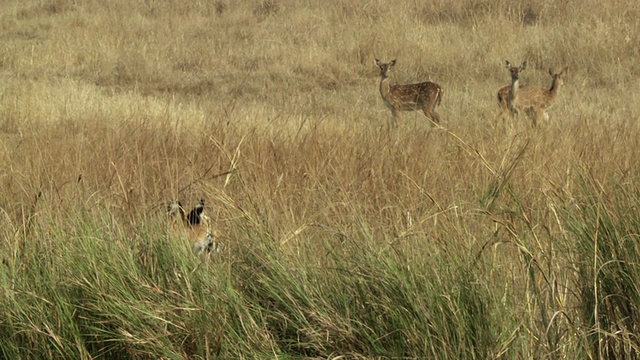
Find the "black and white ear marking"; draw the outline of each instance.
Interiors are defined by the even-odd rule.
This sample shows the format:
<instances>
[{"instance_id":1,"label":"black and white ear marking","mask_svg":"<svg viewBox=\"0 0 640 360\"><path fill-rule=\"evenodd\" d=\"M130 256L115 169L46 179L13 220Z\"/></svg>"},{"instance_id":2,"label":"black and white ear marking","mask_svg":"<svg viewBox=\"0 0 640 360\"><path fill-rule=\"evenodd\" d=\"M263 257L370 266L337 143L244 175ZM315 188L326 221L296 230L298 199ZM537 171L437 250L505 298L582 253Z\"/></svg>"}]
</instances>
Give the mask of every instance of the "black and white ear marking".
<instances>
[{"instance_id":1,"label":"black and white ear marking","mask_svg":"<svg viewBox=\"0 0 640 360\"><path fill-rule=\"evenodd\" d=\"M197 225L201 223L201 214L203 213L204 209L204 201L205 200L201 199L199 205L198 205L191 210L187 217L187 222L191 225Z\"/></svg>"}]
</instances>

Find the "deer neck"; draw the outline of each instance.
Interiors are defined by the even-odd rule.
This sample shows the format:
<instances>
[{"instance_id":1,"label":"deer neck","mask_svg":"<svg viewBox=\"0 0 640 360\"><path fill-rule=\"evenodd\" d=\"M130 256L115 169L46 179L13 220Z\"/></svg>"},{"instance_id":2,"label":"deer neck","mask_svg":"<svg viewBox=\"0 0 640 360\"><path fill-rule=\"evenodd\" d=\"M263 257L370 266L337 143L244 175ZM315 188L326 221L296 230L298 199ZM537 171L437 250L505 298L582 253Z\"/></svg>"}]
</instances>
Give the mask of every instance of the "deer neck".
<instances>
[{"instance_id":1,"label":"deer neck","mask_svg":"<svg viewBox=\"0 0 640 360\"><path fill-rule=\"evenodd\" d=\"M548 91L552 96L555 96L559 90L561 86L560 82L558 80L558 76L554 76L551 86Z\"/></svg>"},{"instance_id":2,"label":"deer neck","mask_svg":"<svg viewBox=\"0 0 640 360\"><path fill-rule=\"evenodd\" d=\"M512 82L510 90L510 94L511 99L515 99L516 96L520 86L519 83L519 78L515 78L511 80L513 81Z\"/></svg>"},{"instance_id":3,"label":"deer neck","mask_svg":"<svg viewBox=\"0 0 640 360\"><path fill-rule=\"evenodd\" d=\"M512 78L512 82L511 87L508 94L507 100L507 104L512 114L517 112L517 99L519 88L519 79L517 78Z\"/></svg>"},{"instance_id":4,"label":"deer neck","mask_svg":"<svg viewBox=\"0 0 640 360\"><path fill-rule=\"evenodd\" d=\"M519 87L519 78L514 78L516 79L512 79L512 89L516 90L516 92Z\"/></svg>"},{"instance_id":5,"label":"deer neck","mask_svg":"<svg viewBox=\"0 0 640 360\"><path fill-rule=\"evenodd\" d=\"M390 91L390 86L388 77L381 75L380 81L379 88L380 93L383 99L389 99Z\"/></svg>"}]
</instances>

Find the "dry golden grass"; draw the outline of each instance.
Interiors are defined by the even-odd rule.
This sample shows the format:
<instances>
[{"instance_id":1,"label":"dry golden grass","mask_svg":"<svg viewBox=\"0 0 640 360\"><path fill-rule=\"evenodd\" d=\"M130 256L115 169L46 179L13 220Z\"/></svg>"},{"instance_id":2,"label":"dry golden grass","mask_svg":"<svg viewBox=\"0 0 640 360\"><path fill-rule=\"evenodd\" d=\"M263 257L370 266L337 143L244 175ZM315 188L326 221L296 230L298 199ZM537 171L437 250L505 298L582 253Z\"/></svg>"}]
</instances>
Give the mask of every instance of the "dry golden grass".
<instances>
[{"instance_id":1,"label":"dry golden grass","mask_svg":"<svg viewBox=\"0 0 640 360\"><path fill-rule=\"evenodd\" d=\"M632 20L639 10L632 3L568 2L561 4L496 2L474 3L463 0L422 5L410 2L392 7L374 2L358 5L342 0L329 6L313 1L303 5L286 1L161 3L45 1L5 3L1 24L4 46L0 56L2 75L3 188L8 209L27 202L40 191L55 205L54 196L68 202L58 187L76 188L80 175L86 192L95 201L123 201L142 210L183 190L196 199L202 191L220 191L231 201L239 201L238 189L255 191L260 204L290 209L293 214L310 214L309 202L330 203L314 186L336 186L350 199L366 202L362 210L381 211L382 203L407 209L430 207L419 194L429 193L443 209L459 201L475 203L514 145L530 139L527 153L511 180L540 202L550 188L571 185L567 175L583 164L604 179L631 174L636 167L635 142L637 111L637 26ZM529 59L530 66L522 81L547 86L546 68L569 66L569 77L547 124L537 133L527 129L528 118L520 119L515 140L503 134L494 117L499 112L494 92L510 80L502 65L504 59ZM408 116L392 139L383 130L388 115L377 92L374 58L399 58L394 81L401 83L430 79L442 84L446 92L441 111L447 127L456 137L442 130L430 130L421 115ZM231 170L236 171L228 177L214 177ZM339 195L328 189L327 197Z\"/></svg>"},{"instance_id":2,"label":"dry golden grass","mask_svg":"<svg viewBox=\"0 0 640 360\"><path fill-rule=\"evenodd\" d=\"M633 1L477 1L385 2L261 0L251 1L40 1L4 1L0 7L0 222L1 250L16 258L32 239L25 235L35 226L41 234L72 231L79 212L115 219L134 239L141 223L160 220L168 199L179 198L190 204L203 197L215 209L211 215L226 235L227 251L239 251L248 244L246 228L258 228L293 255L328 237L355 239L370 238L382 248L393 247L406 252L408 261L421 261L426 252L486 254L494 272L483 276L518 294L526 287L527 275L518 273L522 246L530 250L534 258L549 256L565 233L556 215L557 208L575 201L578 175L588 174L606 190L609 183L637 183L639 171L639 108L640 4ZM547 121L534 130L525 116L517 120L513 132L505 133L495 119L499 111L495 92L510 82L503 60L518 63L526 58L529 66L520 81L548 87L547 68L569 67L565 83ZM405 113L397 131L387 132L388 113L377 90L378 74L373 58L398 60L391 83L436 82L445 90L439 111L444 127L432 128L420 112ZM549 271L567 284L572 276L563 273L567 262L557 262Z\"/></svg>"}]
</instances>

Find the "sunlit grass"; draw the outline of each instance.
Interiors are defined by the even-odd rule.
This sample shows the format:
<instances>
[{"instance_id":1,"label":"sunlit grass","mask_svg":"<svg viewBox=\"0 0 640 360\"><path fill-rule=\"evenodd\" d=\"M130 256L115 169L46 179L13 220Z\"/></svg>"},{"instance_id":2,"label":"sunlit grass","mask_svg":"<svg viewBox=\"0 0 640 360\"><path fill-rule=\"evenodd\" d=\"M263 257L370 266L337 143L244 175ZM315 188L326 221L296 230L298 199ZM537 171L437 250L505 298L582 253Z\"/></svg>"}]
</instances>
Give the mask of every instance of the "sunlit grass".
<instances>
[{"instance_id":1,"label":"sunlit grass","mask_svg":"<svg viewBox=\"0 0 640 360\"><path fill-rule=\"evenodd\" d=\"M340 358L433 358L437 359L548 358L559 359L637 357L638 258L638 106L638 5L632 2L458 1L412 2L229 1L149 2L61 1L3 2L0 18L0 208L0 352L2 358ZM498 122L497 90L510 82L503 60L518 63L526 58L529 64L522 81L549 87L548 68L568 67L568 77L547 122L533 130L527 117L516 118L507 133ZM419 112L405 113L397 131L387 131L389 112L380 99L375 58L398 61L390 81L400 84L431 80L443 86L442 127L432 127ZM190 205L202 198L222 235L222 249L204 264L167 229L166 204L174 198Z\"/></svg>"}]
</instances>

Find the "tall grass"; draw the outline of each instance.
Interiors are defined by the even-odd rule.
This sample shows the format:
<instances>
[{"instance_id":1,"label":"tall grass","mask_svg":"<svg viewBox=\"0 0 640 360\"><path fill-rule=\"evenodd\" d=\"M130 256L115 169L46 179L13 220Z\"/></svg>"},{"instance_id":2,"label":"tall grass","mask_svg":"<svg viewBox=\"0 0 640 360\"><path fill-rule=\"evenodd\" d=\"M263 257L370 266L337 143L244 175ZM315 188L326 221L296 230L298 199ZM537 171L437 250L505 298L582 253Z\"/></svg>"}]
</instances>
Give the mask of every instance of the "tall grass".
<instances>
[{"instance_id":1,"label":"tall grass","mask_svg":"<svg viewBox=\"0 0 640 360\"><path fill-rule=\"evenodd\" d=\"M567 212L568 227L576 236L573 264L577 274L575 287L579 294L579 315L583 320L589 331L586 335L593 354L600 358L637 358L640 346L637 336L640 300L636 280L639 274L639 257L640 253L637 242L639 221L636 209L638 202L638 187L613 184L613 192L603 192L603 186L586 177L582 183L584 194L577 205L579 211Z\"/></svg>"},{"instance_id":2,"label":"tall grass","mask_svg":"<svg viewBox=\"0 0 640 360\"><path fill-rule=\"evenodd\" d=\"M150 2L56 0L23 2L7 0L0 5L0 202L0 356L4 358L464 358L633 359L638 357L638 252L637 243L638 173L638 26L639 4L622 1L431 1L367 2L309 0ZM569 66L569 75L547 122L533 130L527 117L516 118L509 134L497 122L496 91L510 81L503 61L529 61L522 81L548 87L547 68ZM418 113L407 113L396 131L386 129L389 113L379 98L374 58L399 59L391 80L399 84L430 80L443 86L442 127L433 127ZM209 215L223 232L221 251L203 263L170 231L165 211L171 198L192 205L204 197Z\"/></svg>"}]
</instances>

